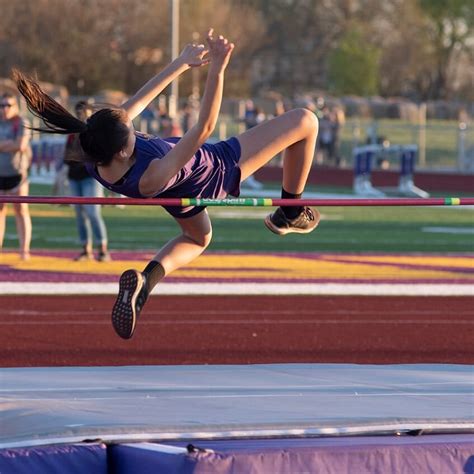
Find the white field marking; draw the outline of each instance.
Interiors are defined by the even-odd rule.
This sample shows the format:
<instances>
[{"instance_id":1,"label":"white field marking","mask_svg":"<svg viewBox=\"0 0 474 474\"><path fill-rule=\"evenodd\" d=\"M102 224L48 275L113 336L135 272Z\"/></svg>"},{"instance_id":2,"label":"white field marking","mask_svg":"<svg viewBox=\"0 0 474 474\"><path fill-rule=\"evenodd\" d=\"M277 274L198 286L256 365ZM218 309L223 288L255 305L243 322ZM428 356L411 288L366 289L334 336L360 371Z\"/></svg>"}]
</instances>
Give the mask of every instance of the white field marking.
<instances>
[{"instance_id":1,"label":"white field marking","mask_svg":"<svg viewBox=\"0 0 474 474\"><path fill-rule=\"evenodd\" d=\"M15 234L5 233L4 236L4 240L9 241L18 240L18 236Z\"/></svg>"},{"instance_id":2,"label":"white field marking","mask_svg":"<svg viewBox=\"0 0 474 474\"><path fill-rule=\"evenodd\" d=\"M77 238L73 237L54 237L50 236L52 237L46 237L42 240L48 241L46 242L61 243L72 243L77 244Z\"/></svg>"},{"instance_id":3,"label":"white field marking","mask_svg":"<svg viewBox=\"0 0 474 474\"><path fill-rule=\"evenodd\" d=\"M458 234L474 234L474 227L422 227L422 232L433 233L437 233Z\"/></svg>"},{"instance_id":4,"label":"white field marking","mask_svg":"<svg viewBox=\"0 0 474 474\"><path fill-rule=\"evenodd\" d=\"M45 237L43 240L47 242L56 243L72 243L77 244L77 239L72 237ZM122 242L130 242L134 243L139 242L150 242L151 239L147 238L143 238L131 237L130 238L124 237L123 238L119 235L117 239L114 238L114 242L116 240Z\"/></svg>"},{"instance_id":5,"label":"white field marking","mask_svg":"<svg viewBox=\"0 0 474 474\"><path fill-rule=\"evenodd\" d=\"M207 326L218 325L263 325L267 324L272 326L277 325L384 325L392 324L397 326L418 324L427 325L469 325L474 325L474 320L470 319L469 320L449 319L432 321L428 320L394 320L384 320L362 319L357 320L347 319L338 319L322 320L318 319L296 320L253 319L237 320L200 320L192 319L190 320L173 320L141 321L140 326L157 326L166 325L177 326L181 325L194 326L203 325ZM79 320L73 321L69 320L63 321L53 320L21 321L0 321L0 326L38 326L48 325L65 326L69 325L92 326L109 326L111 322L105 321L89 321Z\"/></svg>"},{"instance_id":6,"label":"white field marking","mask_svg":"<svg viewBox=\"0 0 474 474\"><path fill-rule=\"evenodd\" d=\"M138 243L136 239L131 239L127 241L126 239L120 240L120 238L117 240L114 239L113 247L114 245L114 251L112 251L113 255L115 250L119 251L123 250L128 251L136 251L148 253L153 252L155 255L157 246L152 243L149 239L141 241L139 245L139 248L135 248L131 250L131 245L129 244L134 244ZM116 258L119 259L121 258Z\"/></svg>"},{"instance_id":7,"label":"white field marking","mask_svg":"<svg viewBox=\"0 0 474 474\"><path fill-rule=\"evenodd\" d=\"M128 240L127 236L130 234L130 226L113 226L114 235L113 240L127 240L133 241L133 237L137 234L146 234L149 238L153 230L161 233L165 231L177 231L178 227L175 225L166 225L156 224L156 227L150 226L145 228L145 226L141 227L133 227L133 233ZM146 240L151 240L150 238Z\"/></svg>"},{"instance_id":8,"label":"white field marking","mask_svg":"<svg viewBox=\"0 0 474 474\"><path fill-rule=\"evenodd\" d=\"M391 283L387 284L374 282L366 283L257 283L253 282L243 283L163 283L154 288L153 294L186 296L187 295L326 295L359 295L382 296L474 296L474 286L471 282L467 284L445 283ZM118 283L63 283L1 282L0 287L0 295L66 295L70 294L87 295L116 295L118 290Z\"/></svg>"}]
</instances>

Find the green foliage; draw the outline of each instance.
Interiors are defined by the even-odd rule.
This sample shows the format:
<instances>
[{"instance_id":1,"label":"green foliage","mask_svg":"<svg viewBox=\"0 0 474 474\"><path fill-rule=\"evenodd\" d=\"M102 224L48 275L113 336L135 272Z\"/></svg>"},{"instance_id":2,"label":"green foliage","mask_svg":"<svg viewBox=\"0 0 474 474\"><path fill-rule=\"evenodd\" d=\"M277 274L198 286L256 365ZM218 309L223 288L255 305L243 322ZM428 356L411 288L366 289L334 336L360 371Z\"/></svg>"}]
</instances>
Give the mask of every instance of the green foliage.
<instances>
[{"instance_id":1,"label":"green foliage","mask_svg":"<svg viewBox=\"0 0 474 474\"><path fill-rule=\"evenodd\" d=\"M374 95L378 93L379 77L379 71L378 67L380 55L380 50L367 42L358 30L352 29L347 32L340 42L338 47L332 52L329 58L329 68L328 72L330 83L330 87L336 94Z\"/></svg>"},{"instance_id":2,"label":"green foliage","mask_svg":"<svg viewBox=\"0 0 474 474\"><path fill-rule=\"evenodd\" d=\"M468 99L473 95L471 76L474 15L473 0L216 0L180 0L180 31L181 45L197 37L200 42L207 27L212 26L232 39L236 46L227 74L227 95L245 97L251 93L259 95L270 90L292 97L330 88L336 93L381 94L423 99L457 98ZM0 0L0 77L8 77L13 66L38 76L41 80L66 86L72 95L96 94L103 89L118 89L131 94L170 60L170 41L169 0ZM191 73L181 78L180 92L183 97L190 94L193 80ZM201 90L205 79L204 70L199 75Z\"/></svg>"},{"instance_id":3,"label":"green foliage","mask_svg":"<svg viewBox=\"0 0 474 474\"><path fill-rule=\"evenodd\" d=\"M471 24L474 17L474 10L472 0L418 0L420 6L427 15L436 20L451 19L457 18L462 19Z\"/></svg>"},{"instance_id":4,"label":"green foliage","mask_svg":"<svg viewBox=\"0 0 474 474\"><path fill-rule=\"evenodd\" d=\"M461 50L467 52L468 61L472 65L472 43L474 36L474 5L472 0L418 0L419 5L424 14L428 24L435 65L431 74L431 86L428 98L452 98L452 77L454 70L450 65L455 62L459 63ZM458 63L457 68L463 70Z\"/></svg>"}]
</instances>

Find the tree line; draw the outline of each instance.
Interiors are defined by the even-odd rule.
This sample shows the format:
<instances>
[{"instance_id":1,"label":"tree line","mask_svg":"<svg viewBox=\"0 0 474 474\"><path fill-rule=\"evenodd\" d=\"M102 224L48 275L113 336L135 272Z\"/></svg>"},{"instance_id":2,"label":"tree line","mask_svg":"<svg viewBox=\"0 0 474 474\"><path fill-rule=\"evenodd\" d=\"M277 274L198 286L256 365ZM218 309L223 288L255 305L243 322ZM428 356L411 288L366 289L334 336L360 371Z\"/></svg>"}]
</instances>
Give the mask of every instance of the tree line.
<instances>
[{"instance_id":1,"label":"tree line","mask_svg":"<svg viewBox=\"0 0 474 474\"><path fill-rule=\"evenodd\" d=\"M443 99L474 101L474 6L469 0L180 0L180 36L182 45L189 41L200 41L208 26L223 32L237 44L227 76L226 94L235 97L257 96L271 91L287 96L323 91L336 95L360 95L403 96L417 101ZM92 94L104 89L116 89L131 93L170 60L170 0L34 0L0 0L0 76L7 77L12 67L16 66L46 81L65 85L73 95ZM182 94L189 94L198 77L189 73L182 81Z\"/></svg>"}]
</instances>

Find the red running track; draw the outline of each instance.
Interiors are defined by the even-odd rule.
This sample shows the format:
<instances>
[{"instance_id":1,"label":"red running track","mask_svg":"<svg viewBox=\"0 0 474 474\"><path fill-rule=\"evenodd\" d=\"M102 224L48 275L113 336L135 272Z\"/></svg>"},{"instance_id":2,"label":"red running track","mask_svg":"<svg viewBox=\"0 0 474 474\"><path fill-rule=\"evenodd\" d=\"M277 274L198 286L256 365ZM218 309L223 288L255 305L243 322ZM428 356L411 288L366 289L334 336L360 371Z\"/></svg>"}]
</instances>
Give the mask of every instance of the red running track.
<instances>
[{"instance_id":1,"label":"red running track","mask_svg":"<svg viewBox=\"0 0 474 474\"><path fill-rule=\"evenodd\" d=\"M151 297L143 312L133 339L125 341L116 336L109 323L114 296L0 296L0 366L5 367L46 366L104 366L117 365L291 363L301 362L316 363L457 363L474 364L474 325L471 308L472 297L427 297L273 296Z\"/></svg>"}]
</instances>

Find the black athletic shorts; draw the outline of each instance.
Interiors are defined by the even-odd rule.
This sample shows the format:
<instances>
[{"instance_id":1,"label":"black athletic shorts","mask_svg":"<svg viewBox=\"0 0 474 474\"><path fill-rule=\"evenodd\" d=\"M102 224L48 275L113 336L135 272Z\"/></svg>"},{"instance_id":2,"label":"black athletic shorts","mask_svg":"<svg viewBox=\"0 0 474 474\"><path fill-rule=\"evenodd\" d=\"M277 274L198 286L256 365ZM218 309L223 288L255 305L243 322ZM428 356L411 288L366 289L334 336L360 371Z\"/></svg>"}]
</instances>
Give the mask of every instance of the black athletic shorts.
<instances>
[{"instance_id":1,"label":"black athletic shorts","mask_svg":"<svg viewBox=\"0 0 474 474\"><path fill-rule=\"evenodd\" d=\"M0 175L0 190L4 191L8 191L13 189L17 187L21 182L23 177L19 174L15 175L6 177L1 177Z\"/></svg>"}]
</instances>

